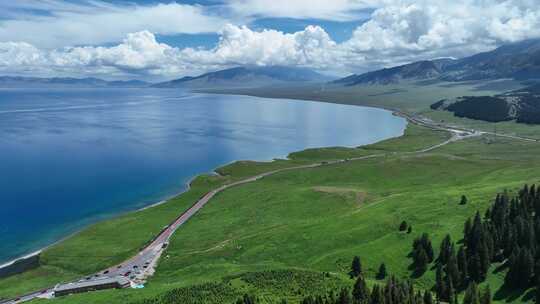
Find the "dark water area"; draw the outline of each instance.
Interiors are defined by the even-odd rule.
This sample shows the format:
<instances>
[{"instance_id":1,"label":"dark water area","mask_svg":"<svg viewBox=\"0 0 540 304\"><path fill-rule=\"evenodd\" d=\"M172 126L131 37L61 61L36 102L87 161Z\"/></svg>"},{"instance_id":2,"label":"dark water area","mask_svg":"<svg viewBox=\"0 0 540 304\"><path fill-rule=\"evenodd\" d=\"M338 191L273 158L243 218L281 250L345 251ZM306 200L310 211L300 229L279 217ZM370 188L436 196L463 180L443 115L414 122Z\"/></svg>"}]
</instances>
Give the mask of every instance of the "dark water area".
<instances>
[{"instance_id":1,"label":"dark water area","mask_svg":"<svg viewBox=\"0 0 540 304\"><path fill-rule=\"evenodd\" d=\"M238 159L263 160L286 157L288 153L311 147L338 146L359 146L402 135L407 121L384 110L370 108L302 101L280 100L238 96L193 94L176 90L147 89L4 89L0 91L0 263L39 249L93 222L124 212L140 208L170 197L186 189L186 184L196 175L212 171L217 167Z\"/></svg>"}]
</instances>

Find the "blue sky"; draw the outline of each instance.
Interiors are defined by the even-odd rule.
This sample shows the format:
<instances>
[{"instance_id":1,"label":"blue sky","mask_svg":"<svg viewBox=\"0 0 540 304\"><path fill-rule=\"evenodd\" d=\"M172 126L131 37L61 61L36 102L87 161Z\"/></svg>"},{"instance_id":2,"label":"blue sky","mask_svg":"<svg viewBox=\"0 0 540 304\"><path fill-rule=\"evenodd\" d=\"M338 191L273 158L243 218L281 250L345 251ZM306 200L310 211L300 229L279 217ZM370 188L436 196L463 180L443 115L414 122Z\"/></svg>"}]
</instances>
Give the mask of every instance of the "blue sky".
<instances>
[{"instance_id":1,"label":"blue sky","mask_svg":"<svg viewBox=\"0 0 540 304\"><path fill-rule=\"evenodd\" d=\"M307 67L332 75L345 75L419 60L443 57L460 57L492 49L502 44L540 37L540 13L535 0L328 0L186 0L180 1L128 0L25 0L0 2L0 74L43 76L92 76L114 79L134 78L151 80L175 78L240 65L282 65Z\"/></svg>"}]
</instances>

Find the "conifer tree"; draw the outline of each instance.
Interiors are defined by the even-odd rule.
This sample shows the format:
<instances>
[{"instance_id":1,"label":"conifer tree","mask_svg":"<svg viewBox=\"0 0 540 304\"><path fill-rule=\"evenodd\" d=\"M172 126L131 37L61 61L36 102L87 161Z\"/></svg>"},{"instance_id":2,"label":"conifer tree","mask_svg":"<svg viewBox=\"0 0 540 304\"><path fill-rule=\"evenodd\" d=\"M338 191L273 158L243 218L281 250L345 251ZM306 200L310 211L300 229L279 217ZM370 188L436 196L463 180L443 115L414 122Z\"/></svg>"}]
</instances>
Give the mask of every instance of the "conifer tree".
<instances>
[{"instance_id":1,"label":"conifer tree","mask_svg":"<svg viewBox=\"0 0 540 304\"><path fill-rule=\"evenodd\" d=\"M455 303L455 302L457 299L456 293L454 287L454 286L450 278L447 276L445 280L445 300L449 303Z\"/></svg>"},{"instance_id":2,"label":"conifer tree","mask_svg":"<svg viewBox=\"0 0 540 304\"><path fill-rule=\"evenodd\" d=\"M466 205L468 201L467 197L464 195L461 196L460 205Z\"/></svg>"},{"instance_id":3,"label":"conifer tree","mask_svg":"<svg viewBox=\"0 0 540 304\"><path fill-rule=\"evenodd\" d=\"M446 266L446 272L450 279L454 287L455 286L460 286L461 276L458 268L457 259L452 249L452 252L448 260L448 262Z\"/></svg>"},{"instance_id":4,"label":"conifer tree","mask_svg":"<svg viewBox=\"0 0 540 304\"><path fill-rule=\"evenodd\" d=\"M469 276L467 256L464 248L461 246L458 251L457 259L459 274L460 272L460 286L463 287L468 285L468 276Z\"/></svg>"},{"instance_id":5,"label":"conifer tree","mask_svg":"<svg viewBox=\"0 0 540 304\"><path fill-rule=\"evenodd\" d=\"M408 227L408 225L406 221L402 221L399 227L399 231L406 231Z\"/></svg>"},{"instance_id":6,"label":"conifer tree","mask_svg":"<svg viewBox=\"0 0 540 304\"><path fill-rule=\"evenodd\" d=\"M440 301L442 296L443 296L445 288L443 278L443 271L442 266L441 264L437 264L436 273L436 279L435 290L438 302L439 301Z\"/></svg>"},{"instance_id":7,"label":"conifer tree","mask_svg":"<svg viewBox=\"0 0 540 304\"><path fill-rule=\"evenodd\" d=\"M355 256L352 261L350 274L351 278L353 278L358 277L361 273L362 275L362 267L360 258L357 256Z\"/></svg>"},{"instance_id":8,"label":"conifer tree","mask_svg":"<svg viewBox=\"0 0 540 304\"><path fill-rule=\"evenodd\" d=\"M380 280L385 279L387 275L387 271L385 263L381 263L381 266L380 264L379 269L376 278Z\"/></svg>"},{"instance_id":9,"label":"conifer tree","mask_svg":"<svg viewBox=\"0 0 540 304\"><path fill-rule=\"evenodd\" d=\"M443 264L441 265L446 265L450 256L453 245L450 235L447 234L441 243L440 247L440 251L438 259L437 259L439 263Z\"/></svg>"},{"instance_id":10,"label":"conifer tree","mask_svg":"<svg viewBox=\"0 0 540 304\"><path fill-rule=\"evenodd\" d=\"M357 303L362 303L368 300L369 298L369 291L368 289L364 278L363 275L359 275L354 285L352 293L352 297L356 304Z\"/></svg>"},{"instance_id":11,"label":"conifer tree","mask_svg":"<svg viewBox=\"0 0 540 304\"><path fill-rule=\"evenodd\" d=\"M351 304L352 302L351 297L348 290L346 288L342 288L340 293L336 304Z\"/></svg>"},{"instance_id":12,"label":"conifer tree","mask_svg":"<svg viewBox=\"0 0 540 304\"><path fill-rule=\"evenodd\" d=\"M429 261L428 255L426 253L425 249L421 246L418 247L418 248L414 250L413 255L415 270L418 276L424 273L427 269L427 268Z\"/></svg>"},{"instance_id":13,"label":"conifer tree","mask_svg":"<svg viewBox=\"0 0 540 304\"><path fill-rule=\"evenodd\" d=\"M478 288L475 282L471 282L465 293L463 301L463 304L480 304L480 299L479 295Z\"/></svg>"},{"instance_id":14,"label":"conifer tree","mask_svg":"<svg viewBox=\"0 0 540 304\"><path fill-rule=\"evenodd\" d=\"M384 297L382 293L382 291L379 285L377 284L376 283L373 287L373 288L370 295L370 304L384 304Z\"/></svg>"},{"instance_id":15,"label":"conifer tree","mask_svg":"<svg viewBox=\"0 0 540 304\"><path fill-rule=\"evenodd\" d=\"M423 304L433 304L433 300L431 292L430 292L426 290L424 293L423 300Z\"/></svg>"}]
</instances>

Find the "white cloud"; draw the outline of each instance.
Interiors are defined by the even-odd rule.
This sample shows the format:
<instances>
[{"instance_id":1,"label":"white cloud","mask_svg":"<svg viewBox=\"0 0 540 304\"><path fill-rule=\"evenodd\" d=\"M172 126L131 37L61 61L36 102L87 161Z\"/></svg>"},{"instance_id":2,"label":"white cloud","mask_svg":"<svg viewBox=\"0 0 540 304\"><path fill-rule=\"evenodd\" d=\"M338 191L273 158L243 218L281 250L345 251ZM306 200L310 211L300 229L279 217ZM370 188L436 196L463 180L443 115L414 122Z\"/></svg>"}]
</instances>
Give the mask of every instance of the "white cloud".
<instances>
[{"instance_id":1,"label":"white cloud","mask_svg":"<svg viewBox=\"0 0 540 304\"><path fill-rule=\"evenodd\" d=\"M27 15L20 13L0 22L0 41L24 41L43 48L54 48L77 45L95 45L119 41L129 33L145 30L158 34L178 34L183 33L192 34L214 32L218 31L226 22L225 18L209 15L202 6L173 3L148 6L131 5L127 6L115 6L96 1L86 2L79 5L56 1L36 2L32 1L26 5L20 4L0 4L0 7L34 9L47 10L48 15Z\"/></svg>"},{"instance_id":2,"label":"white cloud","mask_svg":"<svg viewBox=\"0 0 540 304\"><path fill-rule=\"evenodd\" d=\"M463 0L459 1L441 0L436 2L424 0L382 0L372 5L379 7L373 11L370 20L359 26L348 41L337 43L319 26L310 26L296 33L285 33L270 29L254 31L245 26L225 25L219 30L220 40L213 49L189 48L181 49L156 41L154 34L157 30L140 31L130 34L118 45L106 47L71 47L46 50L25 42L14 42L0 43L0 72L17 72L26 73L30 71L68 74L143 77L178 77L238 65L288 65L312 67L344 74L419 60L446 56L459 57L494 48L500 44L530 38L540 38L540 11L532 0ZM159 33L167 28L156 28Z\"/></svg>"},{"instance_id":3,"label":"white cloud","mask_svg":"<svg viewBox=\"0 0 540 304\"><path fill-rule=\"evenodd\" d=\"M388 1L388 4L374 11L371 19L356 29L347 45L353 52L363 53L370 52L380 52L387 55L398 55L409 56L417 54L424 56L452 55L457 56L467 55L477 51L490 49L502 43L513 42L524 39L540 37L540 13L533 1L523 0L469 0L455 1L451 0L431 1L402 1Z\"/></svg>"},{"instance_id":4,"label":"white cloud","mask_svg":"<svg viewBox=\"0 0 540 304\"><path fill-rule=\"evenodd\" d=\"M80 71L84 74L96 75L102 73L117 75L154 76L172 77L215 68L221 68L233 65L295 65L323 67L333 61L330 51L336 47L335 43L321 27L310 26L300 32L289 34L273 30L253 31L244 26L226 25L220 33L221 37L219 44L210 50L188 48L179 49L156 41L155 36L147 30L130 34L120 44L110 47L69 47L50 51L38 49L28 43L0 43L0 70L11 71L24 66L38 73L48 69L56 71L71 72Z\"/></svg>"},{"instance_id":5,"label":"white cloud","mask_svg":"<svg viewBox=\"0 0 540 304\"><path fill-rule=\"evenodd\" d=\"M208 51L192 50L184 50L183 55L186 57L197 59L206 63L216 65L229 65L233 64L240 65L252 64L259 65L304 65L311 66L318 65L328 59L326 53L336 45L336 44L323 29L317 26L309 26L304 30L292 34L288 34L274 30L263 30L259 32L253 31L245 26L240 27L228 25L220 32L221 38L216 48Z\"/></svg>"}]
</instances>

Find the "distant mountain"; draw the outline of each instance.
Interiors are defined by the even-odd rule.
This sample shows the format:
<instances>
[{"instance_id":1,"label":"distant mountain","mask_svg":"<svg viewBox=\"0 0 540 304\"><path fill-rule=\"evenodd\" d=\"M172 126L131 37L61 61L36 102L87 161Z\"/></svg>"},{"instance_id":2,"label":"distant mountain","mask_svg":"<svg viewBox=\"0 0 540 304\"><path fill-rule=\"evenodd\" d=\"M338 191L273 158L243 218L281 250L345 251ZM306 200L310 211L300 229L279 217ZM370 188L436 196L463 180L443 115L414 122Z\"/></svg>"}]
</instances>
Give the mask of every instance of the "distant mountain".
<instances>
[{"instance_id":1,"label":"distant mountain","mask_svg":"<svg viewBox=\"0 0 540 304\"><path fill-rule=\"evenodd\" d=\"M429 79L439 77L442 73L442 69L440 65L433 61L420 61L409 64L380 70L358 75L353 75L334 81L334 83L347 85L366 84L387 84L398 83L402 80L409 79Z\"/></svg>"},{"instance_id":2,"label":"distant mountain","mask_svg":"<svg viewBox=\"0 0 540 304\"><path fill-rule=\"evenodd\" d=\"M172 88L181 87L194 88L217 87L252 87L274 85L283 85L295 83L312 82L328 81L329 77L325 76L307 68L299 68L276 66L268 67L239 67L207 73L193 77L189 76L174 80L160 83L153 85L153 87L164 88Z\"/></svg>"},{"instance_id":3,"label":"distant mountain","mask_svg":"<svg viewBox=\"0 0 540 304\"><path fill-rule=\"evenodd\" d=\"M425 80L429 79L451 81L459 81L492 79L511 78L519 80L540 79L540 40L528 40L502 46L492 51L481 53L468 57L456 60L448 59L443 59L414 62L410 64L370 72L358 75L353 75L334 81L333 83L349 86L363 84L387 84L398 83L404 80Z\"/></svg>"},{"instance_id":4,"label":"distant mountain","mask_svg":"<svg viewBox=\"0 0 540 304\"><path fill-rule=\"evenodd\" d=\"M96 78L47 78L0 76L0 87L7 88L28 88L51 87L105 87L144 87L149 86L149 83L137 80L121 81L107 81Z\"/></svg>"}]
</instances>

